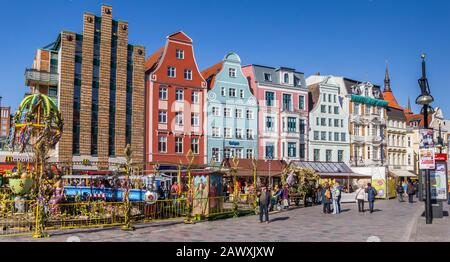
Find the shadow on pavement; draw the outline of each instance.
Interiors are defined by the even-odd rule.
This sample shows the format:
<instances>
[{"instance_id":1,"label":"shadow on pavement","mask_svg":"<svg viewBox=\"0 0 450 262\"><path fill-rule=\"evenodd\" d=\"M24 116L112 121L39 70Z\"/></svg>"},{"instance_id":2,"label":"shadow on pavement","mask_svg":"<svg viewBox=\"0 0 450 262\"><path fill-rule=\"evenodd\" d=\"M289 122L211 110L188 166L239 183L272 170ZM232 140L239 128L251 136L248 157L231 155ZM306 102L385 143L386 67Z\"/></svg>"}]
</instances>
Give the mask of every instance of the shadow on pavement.
<instances>
[{"instance_id":1,"label":"shadow on pavement","mask_svg":"<svg viewBox=\"0 0 450 262\"><path fill-rule=\"evenodd\" d=\"M274 218L270 220L270 222L281 221L283 221L289 219L289 217L276 217L278 218Z\"/></svg>"},{"instance_id":2,"label":"shadow on pavement","mask_svg":"<svg viewBox=\"0 0 450 262\"><path fill-rule=\"evenodd\" d=\"M341 213L346 212L348 212L352 209L343 209L342 208Z\"/></svg>"}]
</instances>

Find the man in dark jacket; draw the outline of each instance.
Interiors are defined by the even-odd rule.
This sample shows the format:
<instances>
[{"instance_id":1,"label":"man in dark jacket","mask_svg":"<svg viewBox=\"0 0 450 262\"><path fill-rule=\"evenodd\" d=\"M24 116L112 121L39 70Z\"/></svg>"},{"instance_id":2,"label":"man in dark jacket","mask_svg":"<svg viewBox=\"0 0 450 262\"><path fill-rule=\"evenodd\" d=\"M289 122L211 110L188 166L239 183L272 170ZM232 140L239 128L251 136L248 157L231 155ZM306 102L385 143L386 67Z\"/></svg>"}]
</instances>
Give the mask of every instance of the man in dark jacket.
<instances>
[{"instance_id":1,"label":"man in dark jacket","mask_svg":"<svg viewBox=\"0 0 450 262\"><path fill-rule=\"evenodd\" d=\"M371 183L369 183L367 184L366 193L368 193L368 198L370 213L373 213L374 208L374 204L377 193L376 189L371 186Z\"/></svg>"},{"instance_id":2,"label":"man in dark jacket","mask_svg":"<svg viewBox=\"0 0 450 262\"><path fill-rule=\"evenodd\" d=\"M401 183L399 183L396 188L397 197L399 201L400 202L404 202L403 198L404 190Z\"/></svg>"},{"instance_id":3,"label":"man in dark jacket","mask_svg":"<svg viewBox=\"0 0 450 262\"><path fill-rule=\"evenodd\" d=\"M322 189L321 193L323 208L323 212L324 214L328 214L331 213L330 207L331 199L331 192L328 184L326 184Z\"/></svg>"},{"instance_id":4,"label":"man in dark jacket","mask_svg":"<svg viewBox=\"0 0 450 262\"><path fill-rule=\"evenodd\" d=\"M415 189L413 184L411 183L413 182L409 182L407 187L407 191L409 202L409 203L413 203L413 198L415 194Z\"/></svg>"},{"instance_id":5,"label":"man in dark jacket","mask_svg":"<svg viewBox=\"0 0 450 262\"><path fill-rule=\"evenodd\" d=\"M265 216L265 219L266 223L269 223L269 212L271 196L270 192L268 191L266 186L262 186L261 190L262 191L258 193L259 200L260 216L260 223L264 222L263 221L263 216Z\"/></svg>"}]
</instances>

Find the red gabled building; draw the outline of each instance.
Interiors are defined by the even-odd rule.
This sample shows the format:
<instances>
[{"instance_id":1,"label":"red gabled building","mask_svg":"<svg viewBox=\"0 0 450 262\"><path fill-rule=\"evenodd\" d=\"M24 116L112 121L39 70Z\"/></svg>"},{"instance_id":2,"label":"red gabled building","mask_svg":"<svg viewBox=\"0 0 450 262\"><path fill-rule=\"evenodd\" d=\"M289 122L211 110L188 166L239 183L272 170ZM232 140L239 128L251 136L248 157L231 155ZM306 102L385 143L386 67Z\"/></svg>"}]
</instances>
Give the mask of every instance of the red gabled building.
<instances>
[{"instance_id":1,"label":"red gabled building","mask_svg":"<svg viewBox=\"0 0 450 262\"><path fill-rule=\"evenodd\" d=\"M206 113L204 107L207 89L207 85L198 68L194 54L192 39L181 31L168 36L165 46L159 49L148 58L146 62L146 139L145 147L146 161L150 162L171 163L187 162L186 155L191 148L195 156L194 163L199 164L206 163L206 140L203 126Z\"/></svg>"}]
</instances>

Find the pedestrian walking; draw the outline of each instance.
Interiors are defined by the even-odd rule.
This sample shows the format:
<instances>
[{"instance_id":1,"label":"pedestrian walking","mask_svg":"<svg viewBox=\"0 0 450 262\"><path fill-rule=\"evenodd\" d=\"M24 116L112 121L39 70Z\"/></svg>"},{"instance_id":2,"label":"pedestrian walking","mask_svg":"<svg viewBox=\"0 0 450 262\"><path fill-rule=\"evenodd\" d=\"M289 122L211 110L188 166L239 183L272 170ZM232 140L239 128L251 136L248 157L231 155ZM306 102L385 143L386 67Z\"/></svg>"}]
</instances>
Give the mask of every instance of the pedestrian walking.
<instances>
[{"instance_id":1,"label":"pedestrian walking","mask_svg":"<svg viewBox=\"0 0 450 262\"><path fill-rule=\"evenodd\" d=\"M269 212L271 197L270 191L268 190L266 186L262 186L261 190L262 191L258 193L259 202L260 214L260 223L262 223L264 222L263 217L265 217L266 224L267 223L269 223Z\"/></svg>"},{"instance_id":2,"label":"pedestrian walking","mask_svg":"<svg viewBox=\"0 0 450 262\"><path fill-rule=\"evenodd\" d=\"M398 183L397 187L396 188L397 198L399 202L404 202L403 197L404 191L403 187L401 183Z\"/></svg>"},{"instance_id":3,"label":"pedestrian walking","mask_svg":"<svg viewBox=\"0 0 450 262\"><path fill-rule=\"evenodd\" d=\"M413 198L415 194L415 189L413 184L412 183L411 181L408 185L407 189L408 199L409 199L409 203L413 203Z\"/></svg>"},{"instance_id":4,"label":"pedestrian walking","mask_svg":"<svg viewBox=\"0 0 450 262\"><path fill-rule=\"evenodd\" d=\"M326 184L323 188L321 194L322 201L323 207L323 213L327 214L331 213L330 206L331 196L331 192L328 184Z\"/></svg>"},{"instance_id":5,"label":"pedestrian walking","mask_svg":"<svg viewBox=\"0 0 450 262\"><path fill-rule=\"evenodd\" d=\"M338 205L340 194L340 189L338 184L336 183L333 187L332 192L332 196L333 210L333 214L339 214L340 212L339 205Z\"/></svg>"},{"instance_id":6,"label":"pedestrian walking","mask_svg":"<svg viewBox=\"0 0 450 262\"><path fill-rule=\"evenodd\" d=\"M357 201L358 207L358 211L360 212L364 212L364 207L365 195L365 191L362 185L356 192L356 195L355 200Z\"/></svg>"},{"instance_id":7,"label":"pedestrian walking","mask_svg":"<svg viewBox=\"0 0 450 262\"><path fill-rule=\"evenodd\" d=\"M404 190L404 195L406 195L408 184L406 180L407 179L403 180L402 186Z\"/></svg>"},{"instance_id":8,"label":"pedestrian walking","mask_svg":"<svg viewBox=\"0 0 450 262\"><path fill-rule=\"evenodd\" d=\"M341 211L341 198L343 190L343 187L341 186L340 185L337 181L336 184L339 190L339 192L337 200L338 213L342 212Z\"/></svg>"},{"instance_id":9,"label":"pedestrian walking","mask_svg":"<svg viewBox=\"0 0 450 262\"><path fill-rule=\"evenodd\" d=\"M367 184L366 193L368 193L368 198L370 213L373 213L374 208L374 204L377 193L376 189L372 187L371 183L369 183Z\"/></svg>"},{"instance_id":10,"label":"pedestrian walking","mask_svg":"<svg viewBox=\"0 0 450 262\"><path fill-rule=\"evenodd\" d=\"M322 203L322 195L321 190L322 192L322 188L323 187L319 186L316 191L315 193L316 195L316 203L314 203L318 205Z\"/></svg>"}]
</instances>

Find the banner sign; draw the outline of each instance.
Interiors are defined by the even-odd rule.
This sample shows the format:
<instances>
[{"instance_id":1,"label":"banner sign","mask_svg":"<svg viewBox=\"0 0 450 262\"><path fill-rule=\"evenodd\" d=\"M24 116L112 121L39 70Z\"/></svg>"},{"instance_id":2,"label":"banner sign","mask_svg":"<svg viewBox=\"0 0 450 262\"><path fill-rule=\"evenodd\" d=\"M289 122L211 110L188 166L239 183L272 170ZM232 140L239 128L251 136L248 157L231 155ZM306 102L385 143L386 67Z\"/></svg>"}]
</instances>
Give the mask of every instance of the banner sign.
<instances>
[{"instance_id":1,"label":"banner sign","mask_svg":"<svg viewBox=\"0 0 450 262\"><path fill-rule=\"evenodd\" d=\"M431 199L438 200L447 200L447 183L446 168L445 163L437 163L436 165L436 169L431 171L430 172L431 195Z\"/></svg>"},{"instance_id":2,"label":"banner sign","mask_svg":"<svg viewBox=\"0 0 450 262\"><path fill-rule=\"evenodd\" d=\"M419 149L419 169L435 169L435 152L434 148L422 148L424 149Z\"/></svg>"},{"instance_id":3,"label":"banner sign","mask_svg":"<svg viewBox=\"0 0 450 262\"><path fill-rule=\"evenodd\" d=\"M421 129L419 132L419 139L420 137L419 147L420 149L425 148L432 148L434 147L433 134L433 130L431 129Z\"/></svg>"}]
</instances>

